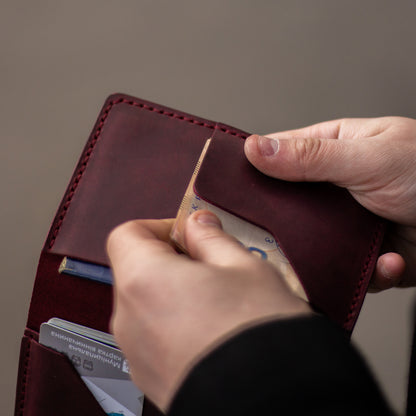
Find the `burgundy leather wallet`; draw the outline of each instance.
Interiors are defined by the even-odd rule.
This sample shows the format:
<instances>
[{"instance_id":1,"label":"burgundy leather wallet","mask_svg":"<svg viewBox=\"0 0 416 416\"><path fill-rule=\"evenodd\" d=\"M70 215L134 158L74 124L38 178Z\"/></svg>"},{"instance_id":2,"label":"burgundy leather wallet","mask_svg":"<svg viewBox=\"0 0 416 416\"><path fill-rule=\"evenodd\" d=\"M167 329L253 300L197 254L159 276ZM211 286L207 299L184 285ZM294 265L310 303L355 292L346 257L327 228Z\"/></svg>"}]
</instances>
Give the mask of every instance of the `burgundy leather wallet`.
<instances>
[{"instance_id":1,"label":"burgundy leather wallet","mask_svg":"<svg viewBox=\"0 0 416 416\"><path fill-rule=\"evenodd\" d=\"M313 306L339 325L348 333L352 330L362 304L381 243L384 228L382 220L362 208L346 191L328 184L289 183L269 178L256 171L243 156L243 141L249 134L234 128L187 114L123 94L114 94L107 99L95 125L58 210L40 256L25 333L22 341L18 377L15 414L40 416L85 414L104 415L102 410L65 356L38 343L39 326L54 316L107 332L112 308L112 291L111 286L57 272L64 256L99 264L108 265L105 249L106 237L112 228L125 221L137 218L162 218L175 217L196 163L207 139L213 137L195 184L195 191L204 198L226 210L260 226L273 234L296 271ZM145 399L144 416L158 414L157 409Z\"/></svg>"}]
</instances>

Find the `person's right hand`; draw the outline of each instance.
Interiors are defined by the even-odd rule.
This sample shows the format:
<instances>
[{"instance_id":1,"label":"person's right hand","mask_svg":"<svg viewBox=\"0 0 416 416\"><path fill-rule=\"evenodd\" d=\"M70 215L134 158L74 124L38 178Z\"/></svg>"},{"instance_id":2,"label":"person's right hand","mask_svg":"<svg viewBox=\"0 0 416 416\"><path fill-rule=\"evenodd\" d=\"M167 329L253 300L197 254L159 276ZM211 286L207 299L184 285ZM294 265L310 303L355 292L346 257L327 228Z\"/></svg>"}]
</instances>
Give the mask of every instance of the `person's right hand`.
<instances>
[{"instance_id":1,"label":"person's right hand","mask_svg":"<svg viewBox=\"0 0 416 416\"><path fill-rule=\"evenodd\" d=\"M365 207L376 214L392 221L385 238L384 254L379 257L372 281L372 289L376 291L386 289L394 286L405 287L416 285L416 120L398 117L384 117L371 119L351 119L337 120L321 123L301 129L271 134L266 137L255 135L251 136L246 140L245 147L246 156L254 166L267 175L288 181L327 181L348 189L354 198Z\"/></svg>"}]
</instances>

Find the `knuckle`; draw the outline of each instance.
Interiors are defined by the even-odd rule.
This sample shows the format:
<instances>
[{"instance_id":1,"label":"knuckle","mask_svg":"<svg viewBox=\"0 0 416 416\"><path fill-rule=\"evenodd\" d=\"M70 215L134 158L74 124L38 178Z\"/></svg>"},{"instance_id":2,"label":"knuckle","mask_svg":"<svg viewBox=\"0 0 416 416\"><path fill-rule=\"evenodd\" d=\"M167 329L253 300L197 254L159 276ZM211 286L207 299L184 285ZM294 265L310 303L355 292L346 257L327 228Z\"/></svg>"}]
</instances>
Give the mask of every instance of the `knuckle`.
<instances>
[{"instance_id":1,"label":"knuckle","mask_svg":"<svg viewBox=\"0 0 416 416\"><path fill-rule=\"evenodd\" d=\"M128 234L137 226L137 220L130 220L119 225L112 229L108 235L106 243L107 251L111 251L111 248L120 244L120 243L125 237Z\"/></svg>"},{"instance_id":2,"label":"knuckle","mask_svg":"<svg viewBox=\"0 0 416 416\"><path fill-rule=\"evenodd\" d=\"M306 139L299 139L295 140L294 145L295 150L297 158L299 165L301 175L301 179L304 180L311 175L310 170L322 156L323 148L323 142L319 139L314 139L308 138Z\"/></svg>"},{"instance_id":3,"label":"knuckle","mask_svg":"<svg viewBox=\"0 0 416 416\"><path fill-rule=\"evenodd\" d=\"M321 140L317 139L306 138L306 139L295 140L295 148L300 161L305 165L319 153L321 148Z\"/></svg>"},{"instance_id":4,"label":"knuckle","mask_svg":"<svg viewBox=\"0 0 416 416\"><path fill-rule=\"evenodd\" d=\"M228 237L227 236L222 230L221 230L213 228L209 228L209 229L204 230L204 232L199 234L198 239L202 245L211 244L215 244L219 243Z\"/></svg>"},{"instance_id":5,"label":"knuckle","mask_svg":"<svg viewBox=\"0 0 416 416\"><path fill-rule=\"evenodd\" d=\"M118 225L110 232L110 236L114 236L123 235L133 229L136 225L137 220L132 220L125 222Z\"/></svg>"},{"instance_id":6,"label":"knuckle","mask_svg":"<svg viewBox=\"0 0 416 416\"><path fill-rule=\"evenodd\" d=\"M212 253L216 253L215 257L220 257L231 251L229 250L234 250L233 252L238 253L236 250L241 249L241 253L245 253L245 247L233 236L228 234L222 230L212 227L207 228L196 233L192 233L187 240L187 248L191 256L191 257L204 258L211 256Z\"/></svg>"},{"instance_id":7,"label":"knuckle","mask_svg":"<svg viewBox=\"0 0 416 416\"><path fill-rule=\"evenodd\" d=\"M124 297L127 296L133 295L133 296L138 292L140 291L141 281L140 276L139 276L135 273L130 273L128 274L124 274L122 279L118 279L117 285L117 289L118 293Z\"/></svg>"},{"instance_id":8,"label":"knuckle","mask_svg":"<svg viewBox=\"0 0 416 416\"><path fill-rule=\"evenodd\" d=\"M151 287L155 286L157 279L154 278L154 273L150 270L148 265L142 263L135 266L134 264L129 267L129 270L126 270L117 280L117 292L123 296L127 298L131 297L136 298L140 296L146 296L146 292L151 291Z\"/></svg>"},{"instance_id":9,"label":"knuckle","mask_svg":"<svg viewBox=\"0 0 416 416\"><path fill-rule=\"evenodd\" d=\"M132 312L143 305L148 299L154 299L161 287L156 287L155 283L148 275L135 273L132 273L121 278L116 286L117 302L118 304L122 305L123 309L126 309Z\"/></svg>"}]
</instances>

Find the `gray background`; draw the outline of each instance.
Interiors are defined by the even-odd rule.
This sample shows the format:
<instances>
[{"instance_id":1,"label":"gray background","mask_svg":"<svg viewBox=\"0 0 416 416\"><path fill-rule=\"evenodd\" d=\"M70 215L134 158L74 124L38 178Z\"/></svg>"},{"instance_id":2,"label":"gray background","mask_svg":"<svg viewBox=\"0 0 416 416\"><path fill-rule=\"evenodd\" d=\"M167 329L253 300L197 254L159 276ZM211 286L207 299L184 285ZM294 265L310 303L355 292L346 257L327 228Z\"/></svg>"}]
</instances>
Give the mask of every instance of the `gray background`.
<instances>
[{"instance_id":1,"label":"gray background","mask_svg":"<svg viewBox=\"0 0 416 416\"><path fill-rule=\"evenodd\" d=\"M1 188L1 259L2 281L0 309L2 334L1 357L0 414L12 414L20 338L23 333L38 256L51 221L102 103L109 93L124 92L201 116L230 124L248 131L263 133L301 126L336 117L395 115L414 116L416 93L415 15L416 1L349 0L289 1L98 1L0 1L0 88ZM414 289L368 296L353 339L368 360L391 402L398 411L403 411L410 337L410 305Z\"/></svg>"}]
</instances>

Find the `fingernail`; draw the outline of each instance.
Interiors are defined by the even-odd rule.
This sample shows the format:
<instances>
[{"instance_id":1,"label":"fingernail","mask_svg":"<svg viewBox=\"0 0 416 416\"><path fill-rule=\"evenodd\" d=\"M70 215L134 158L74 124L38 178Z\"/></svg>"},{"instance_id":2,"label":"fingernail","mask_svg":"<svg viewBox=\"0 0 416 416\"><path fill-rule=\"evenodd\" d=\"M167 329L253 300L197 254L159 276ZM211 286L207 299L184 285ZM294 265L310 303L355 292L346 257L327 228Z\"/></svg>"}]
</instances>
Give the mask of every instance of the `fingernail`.
<instances>
[{"instance_id":1,"label":"fingernail","mask_svg":"<svg viewBox=\"0 0 416 416\"><path fill-rule=\"evenodd\" d=\"M272 139L262 136L258 136L257 140L257 144L259 152L262 156L266 156L267 157L276 154L279 148L279 144L278 140L274 139Z\"/></svg>"},{"instance_id":2,"label":"fingernail","mask_svg":"<svg viewBox=\"0 0 416 416\"><path fill-rule=\"evenodd\" d=\"M381 262L380 267L381 270L380 270L383 276L391 287L395 286L394 285L395 276L387 269L384 263L385 262Z\"/></svg>"},{"instance_id":3,"label":"fingernail","mask_svg":"<svg viewBox=\"0 0 416 416\"><path fill-rule=\"evenodd\" d=\"M218 228L222 228L220 220L213 214L203 212L205 213L200 213L196 214L196 216L195 220L199 223L205 226L213 226Z\"/></svg>"}]
</instances>

